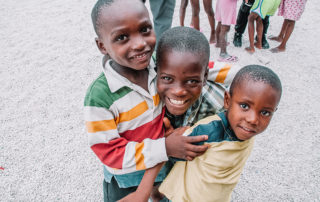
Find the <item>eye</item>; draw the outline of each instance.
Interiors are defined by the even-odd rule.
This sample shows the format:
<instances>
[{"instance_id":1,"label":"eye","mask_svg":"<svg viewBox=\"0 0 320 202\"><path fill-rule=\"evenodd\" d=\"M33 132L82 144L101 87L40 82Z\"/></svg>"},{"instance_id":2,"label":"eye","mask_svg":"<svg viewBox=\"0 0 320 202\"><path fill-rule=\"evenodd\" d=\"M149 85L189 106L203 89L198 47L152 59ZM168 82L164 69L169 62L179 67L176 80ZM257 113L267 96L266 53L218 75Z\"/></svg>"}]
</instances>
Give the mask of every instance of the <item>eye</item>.
<instances>
[{"instance_id":1,"label":"eye","mask_svg":"<svg viewBox=\"0 0 320 202\"><path fill-rule=\"evenodd\" d=\"M197 84L200 82L197 80L189 80L188 79L187 84L194 84L192 85Z\"/></svg>"},{"instance_id":2,"label":"eye","mask_svg":"<svg viewBox=\"0 0 320 202\"><path fill-rule=\"evenodd\" d=\"M240 104L239 106L243 109L247 110L248 108L249 110L249 106L246 104Z\"/></svg>"},{"instance_id":3,"label":"eye","mask_svg":"<svg viewBox=\"0 0 320 202\"><path fill-rule=\"evenodd\" d=\"M118 36L115 38L115 41L123 41L127 39L129 37L126 35L122 34Z\"/></svg>"},{"instance_id":4,"label":"eye","mask_svg":"<svg viewBox=\"0 0 320 202\"><path fill-rule=\"evenodd\" d=\"M172 80L172 78L167 76L163 76L162 78L161 76L161 79L168 82Z\"/></svg>"},{"instance_id":5,"label":"eye","mask_svg":"<svg viewBox=\"0 0 320 202\"><path fill-rule=\"evenodd\" d=\"M143 33L149 33L151 31L152 27L151 26L147 26L140 29L142 30L139 30Z\"/></svg>"},{"instance_id":6,"label":"eye","mask_svg":"<svg viewBox=\"0 0 320 202\"><path fill-rule=\"evenodd\" d=\"M267 116L271 116L271 112L267 111L263 110L265 111L261 111L261 115L264 116L269 117Z\"/></svg>"}]
</instances>

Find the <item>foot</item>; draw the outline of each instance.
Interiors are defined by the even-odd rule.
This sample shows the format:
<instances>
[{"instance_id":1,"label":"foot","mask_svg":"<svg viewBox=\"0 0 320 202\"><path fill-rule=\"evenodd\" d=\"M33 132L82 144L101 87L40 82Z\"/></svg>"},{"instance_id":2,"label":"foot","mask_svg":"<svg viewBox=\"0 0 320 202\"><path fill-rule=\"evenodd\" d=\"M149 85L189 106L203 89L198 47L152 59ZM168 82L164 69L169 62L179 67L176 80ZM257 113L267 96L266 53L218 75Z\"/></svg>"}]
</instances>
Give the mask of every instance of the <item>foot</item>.
<instances>
[{"instance_id":1,"label":"foot","mask_svg":"<svg viewBox=\"0 0 320 202\"><path fill-rule=\"evenodd\" d=\"M216 43L215 47L218 48L220 48L220 44L218 43ZM228 42L226 42L226 46L229 46L231 44Z\"/></svg>"},{"instance_id":2,"label":"foot","mask_svg":"<svg viewBox=\"0 0 320 202\"><path fill-rule=\"evenodd\" d=\"M255 42L254 45L256 48L261 49L262 49L262 45L257 42Z\"/></svg>"},{"instance_id":3,"label":"foot","mask_svg":"<svg viewBox=\"0 0 320 202\"><path fill-rule=\"evenodd\" d=\"M239 60L238 57L226 54L227 55L220 55L220 57L218 59L219 62L223 62L232 63L237 62Z\"/></svg>"},{"instance_id":4,"label":"foot","mask_svg":"<svg viewBox=\"0 0 320 202\"><path fill-rule=\"evenodd\" d=\"M233 43L235 47L241 47L242 45L242 34L236 32L234 35Z\"/></svg>"},{"instance_id":5,"label":"foot","mask_svg":"<svg viewBox=\"0 0 320 202\"><path fill-rule=\"evenodd\" d=\"M278 42L282 42L282 38L278 36L269 36L268 38L271 40L277 41Z\"/></svg>"},{"instance_id":6,"label":"foot","mask_svg":"<svg viewBox=\"0 0 320 202\"><path fill-rule=\"evenodd\" d=\"M255 48L253 47L246 47L245 49L248 53L253 54L255 52Z\"/></svg>"},{"instance_id":7,"label":"foot","mask_svg":"<svg viewBox=\"0 0 320 202\"><path fill-rule=\"evenodd\" d=\"M209 44L215 44L216 42L216 37L214 32L213 34L211 33L209 42L211 43Z\"/></svg>"},{"instance_id":8,"label":"foot","mask_svg":"<svg viewBox=\"0 0 320 202\"><path fill-rule=\"evenodd\" d=\"M286 49L279 46L274 48L273 47L270 51L273 53L277 53L286 51L284 50Z\"/></svg>"}]
</instances>

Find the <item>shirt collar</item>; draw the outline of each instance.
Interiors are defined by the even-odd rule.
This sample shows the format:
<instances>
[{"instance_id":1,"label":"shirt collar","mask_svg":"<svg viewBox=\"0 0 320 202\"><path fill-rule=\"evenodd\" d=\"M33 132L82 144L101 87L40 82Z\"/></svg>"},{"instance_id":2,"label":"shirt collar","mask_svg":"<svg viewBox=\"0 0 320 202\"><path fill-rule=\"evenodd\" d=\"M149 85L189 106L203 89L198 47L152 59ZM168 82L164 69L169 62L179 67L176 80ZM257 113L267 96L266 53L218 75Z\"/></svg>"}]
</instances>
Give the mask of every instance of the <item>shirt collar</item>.
<instances>
[{"instance_id":1,"label":"shirt collar","mask_svg":"<svg viewBox=\"0 0 320 202\"><path fill-rule=\"evenodd\" d=\"M118 73L111 67L110 62L113 60L111 59L107 61L103 67L103 71L107 81L109 87L112 93L116 92L118 90L123 87L127 86L132 88L133 83L129 81L129 80ZM148 86L156 77L155 64L152 58L150 61L150 63L147 68L148 68L149 75L148 76Z\"/></svg>"}]
</instances>

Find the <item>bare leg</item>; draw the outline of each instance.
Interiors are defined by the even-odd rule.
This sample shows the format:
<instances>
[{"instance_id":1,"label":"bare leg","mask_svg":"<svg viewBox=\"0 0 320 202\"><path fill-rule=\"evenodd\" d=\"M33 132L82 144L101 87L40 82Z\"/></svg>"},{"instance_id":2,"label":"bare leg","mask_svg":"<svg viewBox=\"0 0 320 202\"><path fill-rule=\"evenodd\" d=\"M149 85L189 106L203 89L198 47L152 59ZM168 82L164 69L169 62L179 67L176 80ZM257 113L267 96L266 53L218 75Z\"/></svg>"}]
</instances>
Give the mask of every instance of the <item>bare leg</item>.
<instances>
[{"instance_id":1,"label":"bare leg","mask_svg":"<svg viewBox=\"0 0 320 202\"><path fill-rule=\"evenodd\" d=\"M248 30L250 46L245 48L245 50L249 52L249 53L253 53L255 52L254 43L254 31L255 33L254 21L255 21L257 17L260 17L255 13L251 12L248 18Z\"/></svg>"},{"instance_id":2,"label":"bare leg","mask_svg":"<svg viewBox=\"0 0 320 202\"><path fill-rule=\"evenodd\" d=\"M285 34L281 43L278 47L271 49L272 52L281 52L285 51L286 47L286 44L292 33L294 29L295 23L295 21L286 19L285 21L287 21L287 28Z\"/></svg>"},{"instance_id":3,"label":"bare leg","mask_svg":"<svg viewBox=\"0 0 320 202\"><path fill-rule=\"evenodd\" d=\"M221 25L221 30L219 34L219 43L218 41L220 48L220 56L223 57L227 57L229 56L226 49L227 45L226 36L230 29L230 25Z\"/></svg>"},{"instance_id":4,"label":"bare leg","mask_svg":"<svg viewBox=\"0 0 320 202\"><path fill-rule=\"evenodd\" d=\"M192 23L194 28L198 30L200 30L199 14L200 10L199 5L199 0L191 0L192 10Z\"/></svg>"},{"instance_id":5,"label":"bare leg","mask_svg":"<svg viewBox=\"0 0 320 202\"><path fill-rule=\"evenodd\" d=\"M256 18L256 22L257 26L256 24L257 38L257 42L254 44L256 48L261 49L262 49L262 40L263 24L262 19L259 17Z\"/></svg>"},{"instance_id":6,"label":"bare leg","mask_svg":"<svg viewBox=\"0 0 320 202\"><path fill-rule=\"evenodd\" d=\"M181 3L179 12L180 26L184 26L185 15L187 6L188 4L188 0L181 0Z\"/></svg>"},{"instance_id":7,"label":"bare leg","mask_svg":"<svg viewBox=\"0 0 320 202\"><path fill-rule=\"evenodd\" d=\"M217 42L216 47L219 47L220 46L219 42L220 44L220 39L219 35L220 37L221 27L221 22L218 22L218 24L216 30L216 36Z\"/></svg>"},{"instance_id":8,"label":"bare leg","mask_svg":"<svg viewBox=\"0 0 320 202\"><path fill-rule=\"evenodd\" d=\"M209 22L211 29L210 35L210 39L209 41L211 44L216 42L215 24L214 12L213 11L212 4L212 0L203 0L204 7L205 11L207 14Z\"/></svg>"},{"instance_id":9,"label":"bare leg","mask_svg":"<svg viewBox=\"0 0 320 202\"><path fill-rule=\"evenodd\" d=\"M277 42L282 42L283 39L285 34L288 27L288 22L287 20L283 20L285 21L283 22L281 30L278 36L273 36L269 37L270 40L279 41Z\"/></svg>"}]
</instances>

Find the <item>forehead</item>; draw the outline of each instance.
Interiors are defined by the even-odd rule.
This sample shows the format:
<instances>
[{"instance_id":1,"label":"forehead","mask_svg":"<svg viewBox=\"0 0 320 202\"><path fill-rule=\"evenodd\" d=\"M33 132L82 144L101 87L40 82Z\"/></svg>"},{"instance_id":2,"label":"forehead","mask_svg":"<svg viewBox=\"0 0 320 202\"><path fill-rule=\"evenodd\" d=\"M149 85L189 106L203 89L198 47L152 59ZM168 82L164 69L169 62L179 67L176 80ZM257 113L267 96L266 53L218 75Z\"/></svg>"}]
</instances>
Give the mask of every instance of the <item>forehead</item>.
<instances>
[{"instance_id":1,"label":"forehead","mask_svg":"<svg viewBox=\"0 0 320 202\"><path fill-rule=\"evenodd\" d=\"M163 51L163 53L159 59L159 69L164 70L162 69L170 70L169 66L170 67L180 67L180 68L189 66L194 68L185 68L185 71L198 71L202 72L202 70L206 70L207 67L204 63L205 59L204 54L191 52L187 51L169 50L171 51Z\"/></svg>"},{"instance_id":2,"label":"forehead","mask_svg":"<svg viewBox=\"0 0 320 202\"><path fill-rule=\"evenodd\" d=\"M118 25L120 24L133 22L132 17L135 16L134 20L138 18L142 20L150 20L148 12L146 8L143 3L139 0L115 0L111 5L102 7L100 13L100 21L102 25L102 28L110 28L114 26L112 25Z\"/></svg>"},{"instance_id":3,"label":"forehead","mask_svg":"<svg viewBox=\"0 0 320 202\"><path fill-rule=\"evenodd\" d=\"M237 86L234 89L232 97L234 96L238 98L242 98L250 100L256 100L256 102L264 103L270 107L275 107L277 106L280 99L281 94L280 91L274 88L269 84L265 82L261 81L254 81L249 79L243 79L243 80L239 82Z\"/></svg>"}]
</instances>

